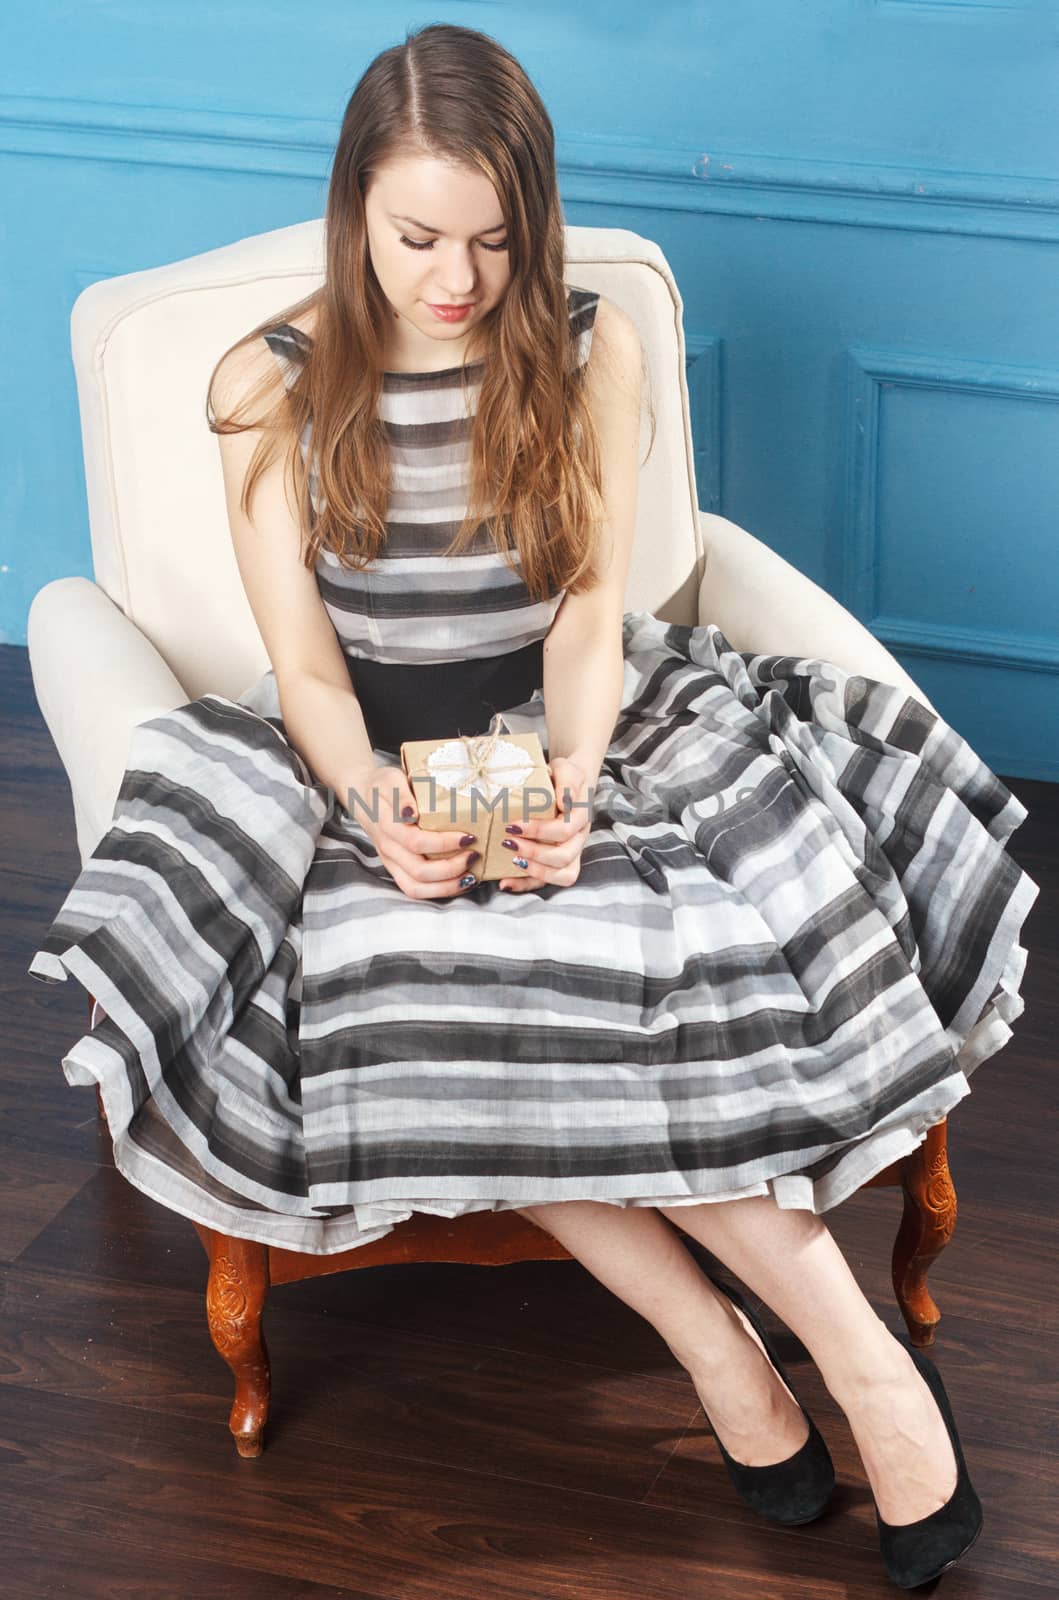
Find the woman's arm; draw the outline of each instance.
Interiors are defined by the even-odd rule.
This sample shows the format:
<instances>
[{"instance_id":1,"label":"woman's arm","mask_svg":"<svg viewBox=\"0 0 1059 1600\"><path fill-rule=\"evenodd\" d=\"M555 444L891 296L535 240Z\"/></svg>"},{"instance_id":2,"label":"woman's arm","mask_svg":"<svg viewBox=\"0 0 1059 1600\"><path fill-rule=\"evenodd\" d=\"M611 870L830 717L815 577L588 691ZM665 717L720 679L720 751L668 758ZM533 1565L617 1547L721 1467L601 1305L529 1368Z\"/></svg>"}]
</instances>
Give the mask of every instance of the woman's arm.
<instances>
[{"instance_id":1,"label":"woman's arm","mask_svg":"<svg viewBox=\"0 0 1059 1600\"><path fill-rule=\"evenodd\" d=\"M615 626L610 618L602 618L590 628L579 623L560 632L558 639L551 639L559 620L558 614L544 645L544 696L549 758L566 757L582 770L591 788L596 784L620 708L624 676L621 618ZM560 608L560 614L571 598L565 597Z\"/></svg>"},{"instance_id":2,"label":"woman's arm","mask_svg":"<svg viewBox=\"0 0 1059 1600\"><path fill-rule=\"evenodd\" d=\"M561 755L577 763L593 786L598 778L620 708L624 676L622 637L623 609L636 514L639 465L642 346L635 323L619 306L601 297L598 305L585 378L590 409L599 435L605 513L601 536L601 580L586 594L565 594L544 642L544 699L550 759Z\"/></svg>"},{"instance_id":3,"label":"woman's arm","mask_svg":"<svg viewBox=\"0 0 1059 1600\"><path fill-rule=\"evenodd\" d=\"M315 576L302 562L300 520L287 498L282 459L278 459L260 476L255 487L251 519L243 515L239 503L246 472L260 434L252 428L244 432L218 435L230 528L241 579L275 674L283 722L291 742L316 779L332 790L339 804L349 810L349 789L358 789L364 776L376 769L373 749L336 632L321 599ZM259 348L238 349L218 370L216 408L223 415L261 376L262 363L275 361L263 340Z\"/></svg>"}]
</instances>

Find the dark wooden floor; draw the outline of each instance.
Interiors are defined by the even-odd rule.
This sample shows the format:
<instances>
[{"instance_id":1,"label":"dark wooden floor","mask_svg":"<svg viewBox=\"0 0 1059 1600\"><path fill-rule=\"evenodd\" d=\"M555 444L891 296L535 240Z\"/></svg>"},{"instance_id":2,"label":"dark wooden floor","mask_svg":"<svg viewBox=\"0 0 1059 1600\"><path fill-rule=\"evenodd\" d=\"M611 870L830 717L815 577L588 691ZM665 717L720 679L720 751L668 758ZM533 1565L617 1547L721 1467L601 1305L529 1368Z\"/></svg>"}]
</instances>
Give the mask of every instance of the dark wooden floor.
<instances>
[{"instance_id":1,"label":"dark wooden floor","mask_svg":"<svg viewBox=\"0 0 1059 1600\"><path fill-rule=\"evenodd\" d=\"M25 650L0 648L4 774L2 983L7 1004L0 1132L0 1254L4 1275L0 1356L0 1549L7 1600L187 1600L517 1600L870 1600L895 1594L881 1567L870 1495L849 1430L805 1353L785 1334L779 1348L831 1447L841 1483L829 1514L805 1529L774 1530L743 1508L730 1486L689 1380L655 1332L573 1261L478 1269L444 1265L376 1268L273 1289L266 1318L276 1393L264 1455L241 1461L228 1434L229 1374L210 1345L204 1317L205 1259L193 1228L117 1175L92 1089L70 1089L59 1066L63 1050L87 1030L87 1003L80 985L46 987L25 975L33 950L79 868L68 785L32 695ZM1059 786L1012 781L1032 812L1014 851L1043 888L1028 925L1027 1009L1010 1044L981 1068L950 1124L951 1164L961 1207L955 1236L930 1277L943 1317L933 1354L946 1379L987 1521L974 1551L942 1581L949 1600L1043 1600L1058 1593L1059 1527L1055 1146L1059 1025ZM864 1190L827 1216L864 1290L891 1329L902 1331L887 1272L900 1206L896 1189Z\"/></svg>"}]
</instances>

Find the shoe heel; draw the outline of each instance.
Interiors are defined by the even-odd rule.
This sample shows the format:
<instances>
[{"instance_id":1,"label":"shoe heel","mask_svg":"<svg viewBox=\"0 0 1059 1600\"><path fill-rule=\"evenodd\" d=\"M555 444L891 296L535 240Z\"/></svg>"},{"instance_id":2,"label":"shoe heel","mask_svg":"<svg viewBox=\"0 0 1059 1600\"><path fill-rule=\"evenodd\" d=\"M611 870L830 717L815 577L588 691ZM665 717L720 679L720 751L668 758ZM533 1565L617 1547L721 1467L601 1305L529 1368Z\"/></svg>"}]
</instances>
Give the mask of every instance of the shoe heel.
<instances>
[{"instance_id":1,"label":"shoe heel","mask_svg":"<svg viewBox=\"0 0 1059 1600\"><path fill-rule=\"evenodd\" d=\"M899 1587L906 1589L917 1587L930 1581L953 1566L975 1544L983 1525L983 1510L970 1479L949 1399L940 1373L935 1364L916 1347L902 1340L933 1395L947 1428L957 1466L957 1483L948 1501L924 1518L905 1524L889 1524L882 1519L876 1502L875 1511L881 1552L889 1577Z\"/></svg>"},{"instance_id":2,"label":"shoe heel","mask_svg":"<svg viewBox=\"0 0 1059 1600\"><path fill-rule=\"evenodd\" d=\"M757 1467L740 1463L730 1456L711 1424L711 1428L733 1485L745 1504L764 1518L784 1526L796 1526L815 1520L826 1508L835 1488L835 1471L827 1446L811 1417L802 1405L810 1433L803 1446L792 1456L778 1463ZM711 1283L739 1308L757 1333L772 1364L797 1400L797 1395L776 1353L769 1335L738 1292L708 1274Z\"/></svg>"}]
</instances>

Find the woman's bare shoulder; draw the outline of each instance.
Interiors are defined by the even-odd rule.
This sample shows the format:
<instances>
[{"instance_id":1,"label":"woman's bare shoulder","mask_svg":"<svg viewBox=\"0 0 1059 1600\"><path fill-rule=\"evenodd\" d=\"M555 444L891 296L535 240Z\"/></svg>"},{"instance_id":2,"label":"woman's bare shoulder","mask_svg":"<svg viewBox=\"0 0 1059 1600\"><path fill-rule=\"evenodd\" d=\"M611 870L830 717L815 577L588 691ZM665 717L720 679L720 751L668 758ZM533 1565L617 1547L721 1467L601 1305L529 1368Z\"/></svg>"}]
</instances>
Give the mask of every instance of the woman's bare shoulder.
<instances>
[{"instance_id":1,"label":"woman's bare shoulder","mask_svg":"<svg viewBox=\"0 0 1059 1600\"><path fill-rule=\"evenodd\" d=\"M283 363L296 359L297 351L290 347L289 335L276 339L270 335L268 329L292 328L305 335L311 340L316 323L316 307L311 307L276 324L266 325L266 332L263 336L240 341L225 352L217 367L211 390L214 406L218 412L234 412L251 394L259 393L267 407L283 392L285 378Z\"/></svg>"},{"instance_id":2,"label":"woman's bare shoulder","mask_svg":"<svg viewBox=\"0 0 1059 1600\"><path fill-rule=\"evenodd\" d=\"M638 353L640 346L640 338L637 326L631 316L618 304L599 293L594 317L593 330L593 347L598 340L608 352L613 352L620 360L623 356L627 360Z\"/></svg>"},{"instance_id":3,"label":"woman's bare shoulder","mask_svg":"<svg viewBox=\"0 0 1059 1600\"><path fill-rule=\"evenodd\" d=\"M596 308L585 374L593 413L602 414L605 409L623 403L619 397L624 395L637 403L642 393L644 350L637 325L630 315L615 302L600 294Z\"/></svg>"}]
</instances>

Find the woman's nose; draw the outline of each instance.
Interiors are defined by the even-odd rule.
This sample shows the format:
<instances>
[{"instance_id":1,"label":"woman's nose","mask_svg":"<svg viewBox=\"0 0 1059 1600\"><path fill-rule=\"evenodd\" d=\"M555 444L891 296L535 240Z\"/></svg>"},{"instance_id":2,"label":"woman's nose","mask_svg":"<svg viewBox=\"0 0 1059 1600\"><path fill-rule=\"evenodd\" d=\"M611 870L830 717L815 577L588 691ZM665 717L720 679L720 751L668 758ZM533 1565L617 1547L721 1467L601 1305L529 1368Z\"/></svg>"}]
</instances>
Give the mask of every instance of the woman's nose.
<instances>
[{"instance_id":1,"label":"woman's nose","mask_svg":"<svg viewBox=\"0 0 1059 1600\"><path fill-rule=\"evenodd\" d=\"M449 273L439 286L433 303L440 305L451 304L455 306L473 299L476 291L473 276L467 275L460 278Z\"/></svg>"},{"instance_id":2,"label":"woman's nose","mask_svg":"<svg viewBox=\"0 0 1059 1600\"><path fill-rule=\"evenodd\" d=\"M442 304L448 301L455 303L468 299L472 296L476 282L476 268L470 254L457 252L444 261L439 283L439 294L442 298L437 303Z\"/></svg>"}]
</instances>

